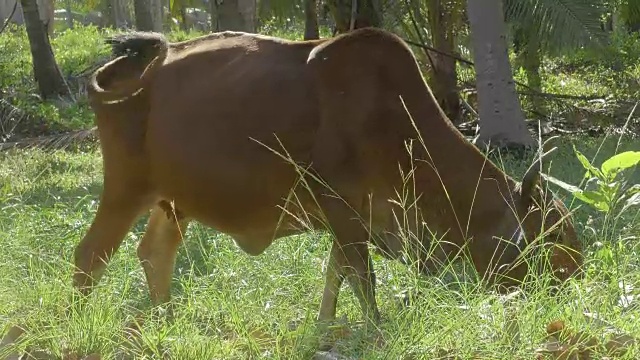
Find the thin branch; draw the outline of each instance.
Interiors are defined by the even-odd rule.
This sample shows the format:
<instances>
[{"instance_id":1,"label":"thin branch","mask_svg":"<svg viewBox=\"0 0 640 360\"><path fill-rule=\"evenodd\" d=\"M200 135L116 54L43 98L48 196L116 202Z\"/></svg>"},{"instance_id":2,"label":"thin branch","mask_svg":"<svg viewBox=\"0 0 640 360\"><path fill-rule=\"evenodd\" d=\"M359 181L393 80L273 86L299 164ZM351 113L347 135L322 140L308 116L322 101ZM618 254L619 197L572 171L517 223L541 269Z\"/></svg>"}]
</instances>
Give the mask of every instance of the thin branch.
<instances>
[{"instance_id":1,"label":"thin branch","mask_svg":"<svg viewBox=\"0 0 640 360\"><path fill-rule=\"evenodd\" d=\"M602 95L575 95L561 94L549 93L541 92L533 90L534 91L522 91L518 92L520 95L529 96L549 98L563 99L578 100L592 100L603 99L606 97Z\"/></svg>"},{"instance_id":2,"label":"thin branch","mask_svg":"<svg viewBox=\"0 0 640 360\"><path fill-rule=\"evenodd\" d=\"M461 96L460 97L461 102L466 109L476 118L480 117L479 116L477 112L468 102L468 101Z\"/></svg>"},{"instance_id":3,"label":"thin branch","mask_svg":"<svg viewBox=\"0 0 640 360\"><path fill-rule=\"evenodd\" d=\"M355 26L356 19L357 15L357 11L358 5L357 0L352 0L351 3L351 12L350 25L349 30L352 31L354 30Z\"/></svg>"},{"instance_id":4,"label":"thin branch","mask_svg":"<svg viewBox=\"0 0 640 360\"><path fill-rule=\"evenodd\" d=\"M407 39L403 38L401 39L410 45L416 46L422 48L426 50L432 51L439 54L452 58L462 63L472 66L475 64L471 61L463 58L454 54L449 53L435 48L425 44L423 44L409 40Z\"/></svg>"},{"instance_id":5,"label":"thin branch","mask_svg":"<svg viewBox=\"0 0 640 360\"><path fill-rule=\"evenodd\" d=\"M410 19L418 37L420 41L420 46L422 46L425 54L431 66L432 71L437 74L437 70L434 64L434 62L428 50L425 39L422 35L422 32L416 21L415 16L410 5L409 0L405 0L405 5L409 11Z\"/></svg>"},{"instance_id":6,"label":"thin branch","mask_svg":"<svg viewBox=\"0 0 640 360\"><path fill-rule=\"evenodd\" d=\"M583 95L585 96L575 95L561 94L540 92L521 82L514 80L516 84L527 89L529 91L518 91L518 94L526 96L535 96L540 97L561 99L580 100L594 100L607 98L603 95ZM461 57L435 48L424 44L422 44L403 38L404 41L410 45L416 46L427 50L435 52L471 66L476 65L471 61Z\"/></svg>"}]
</instances>

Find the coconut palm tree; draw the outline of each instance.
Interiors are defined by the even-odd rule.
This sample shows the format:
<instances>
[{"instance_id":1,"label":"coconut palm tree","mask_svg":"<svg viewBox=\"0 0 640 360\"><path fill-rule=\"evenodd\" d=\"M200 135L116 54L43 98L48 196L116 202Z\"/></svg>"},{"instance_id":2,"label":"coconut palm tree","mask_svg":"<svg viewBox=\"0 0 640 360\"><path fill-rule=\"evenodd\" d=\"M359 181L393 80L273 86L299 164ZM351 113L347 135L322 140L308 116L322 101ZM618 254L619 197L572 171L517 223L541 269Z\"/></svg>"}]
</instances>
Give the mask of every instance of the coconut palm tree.
<instances>
[{"instance_id":1,"label":"coconut palm tree","mask_svg":"<svg viewBox=\"0 0 640 360\"><path fill-rule=\"evenodd\" d=\"M600 27L600 21L603 8L601 0L504 0L504 9L502 0L486 0L481 2L472 0L467 0L467 14L470 26L473 55L475 64L480 126L478 141L479 145L496 144L516 144L528 146L533 144L533 140L525 125L524 116L517 96L510 63L508 58L507 29L505 18L525 30L528 44L549 51L569 48L586 44L601 44L605 36ZM539 50L528 46L529 55L540 56Z\"/></svg>"},{"instance_id":2,"label":"coconut palm tree","mask_svg":"<svg viewBox=\"0 0 640 360\"><path fill-rule=\"evenodd\" d=\"M53 51L50 44L46 26L40 19L38 5L36 0L20 0L22 6L29 43L32 56L34 76L42 99L51 99L69 94L69 89L57 65Z\"/></svg>"},{"instance_id":3,"label":"coconut palm tree","mask_svg":"<svg viewBox=\"0 0 640 360\"><path fill-rule=\"evenodd\" d=\"M480 143L517 143L528 145L533 141L525 128L524 118L516 92L507 52L513 33L519 42L517 47L531 80L528 85L535 87L541 82L537 74L542 55L551 51L570 50L578 46L591 45L602 41L601 19L603 12L603 0L506 0L487 2L492 8L485 8L485 1L478 1L474 4L463 0L384 0L384 28L400 33L410 40L432 46L441 53L429 51L424 54L417 54L429 68L428 79L438 101L452 121L456 122L460 104L453 99L459 96L457 90L458 75L455 60L445 54L456 54L460 50L469 51L472 57L479 60L476 64L478 86L480 113ZM491 11L492 16L476 12ZM469 8L474 8L476 13L470 15ZM494 70L488 69L488 65L500 68ZM489 31L493 31L492 37L488 37ZM634 0L622 0L630 3Z\"/></svg>"},{"instance_id":4,"label":"coconut palm tree","mask_svg":"<svg viewBox=\"0 0 640 360\"><path fill-rule=\"evenodd\" d=\"M467 11L471 32L472 44L476 73L476 83L478 94L478 107L481 124L478 140L479 145L511 145L515 144L529 146L534 145L534 141L526 126L523 112L517 95L510 62L508 56L507 29L503 13L502 0L467 0Z\"/></svg>"}]
</instances>

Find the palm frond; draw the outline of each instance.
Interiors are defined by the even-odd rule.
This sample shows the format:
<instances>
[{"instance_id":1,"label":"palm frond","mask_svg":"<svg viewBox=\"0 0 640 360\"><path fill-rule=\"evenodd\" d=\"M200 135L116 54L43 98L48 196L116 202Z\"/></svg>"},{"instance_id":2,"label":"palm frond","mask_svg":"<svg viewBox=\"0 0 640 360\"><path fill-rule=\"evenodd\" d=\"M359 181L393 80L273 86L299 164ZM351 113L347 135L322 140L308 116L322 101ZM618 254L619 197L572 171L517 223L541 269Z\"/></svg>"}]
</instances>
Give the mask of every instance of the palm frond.
<instances>
[{"instance_id":1,"label":"palm frond","mask_svg":"<svg viewBox=\"0 0 640 360\"><path fill-rule=\"evenodd\" d=\"M635 24L640 23L640 1L636 0L624 0L618 5L620 8L620 12L624 20L629 24Z\"/></svg>"},{"instance_id":2,"label":"palm frond","mask_svg":"<svg viewBox=\"0 0 640 360\"><path fill-rule=\"evenodd\" d=\"M527 29L527 33L538 37L541 45L545 50L552 52L562 49L567 50L580 46L601 45L606 42L606 34L601 27L601 20L606 8L601 0L504 0L505 16L507 22Z\"/></svg>"}]
</instances>

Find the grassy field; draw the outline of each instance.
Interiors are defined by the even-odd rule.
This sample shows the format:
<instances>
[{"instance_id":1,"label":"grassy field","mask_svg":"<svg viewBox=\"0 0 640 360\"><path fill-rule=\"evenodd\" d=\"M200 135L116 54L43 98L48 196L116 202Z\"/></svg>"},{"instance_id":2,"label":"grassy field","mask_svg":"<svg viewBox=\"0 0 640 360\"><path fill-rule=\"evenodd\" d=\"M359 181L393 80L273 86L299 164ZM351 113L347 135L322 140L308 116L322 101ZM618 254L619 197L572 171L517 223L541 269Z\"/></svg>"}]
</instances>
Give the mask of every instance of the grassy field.
<instances>
[{"instance_id":1,"label":"grassy field","mask_svg":"<svg viewBox=\"0 0 640 360\"><path fill-rule=\"evenodd\" d=\"M10 351L38 352L37 359L73 359L69 352L82 356L95 352L107 359L140 358L205 359L310 359L324 335L313 324L319 306L330 239L321 232L279 240L262 255L254 258L241 252L230 238L195 223L190 226L180 251L173 286L174 320L152 319L144 275L134 252L147 219L140 219L111 263L101 283L82 308L71 300L74 293L71 283L73 249L93 220L102 183L100 152L95 149L79 151L25 150L0 153L0 334L5 334L13 326L25 327L26 333L15 346L0 347L0 360ZM335 329L336 351L347 359L498 359L535 359L535 350L547 342L546 326L553 320L563 320L571 327L604 341L611 336L600 325L585 318L584 312L596 313L624 333L640 338L640 256L638 207L605 215L590 208L558 189L568 206L576 210L575 220L587 253L586 279L565 283L553 297L543 279L533 279L530 292L505 299L483 289L478 283L448 269L434 277L418 277L402 265L374 257L378 280L378 300L384 319L381 327L382 341L374 341L362 330L360 310L350 289L345 286L337 309L341 325ZM613 116L622 124L629 112L617 100L636 101L638 96L640 41L629 37L609 53L580 51L572 56L544 60L543 91L570 94L614 94L616 99L603 102L577 102L580 107ZM42 119L50 130L89 128L94 118L83 100L65 106L39 102L34 94L27 34L10 30L0 36L0 95L31 115ZM570 184L579 184L585 171L573 151L572 144L598 166L615 152L640 149L640 139L624 139L616 151L617 139L562 138L559 150L551 156L551 175ZM102 42L104 33L94 28L78 26L75 30L58 33L52 41L57 59L65 74L78 74L109 52ZM553 117L583 119L576 108L550 103L547 110ZM520 177L528 163L505 159L504 166L509 173ZM617 358L640 359L640 344ZM167 35L171 40L181 40L198 34L177 32ZM592 359L603 359L607 349L596 345ZM270 34L301 39L300 33L283 33L271 28ZM631 183L640 184L640 171L628 175ZM534 107L526 97L522 98L525 109ZM524 81L522 71L515 69L516 79ZM623 49L624 57L613 51ZM404 303L409 293L413 301Z\"/></svg>"},{"instance_id":2,"label":"grassy field","mask_svg":"<svg viewBox=\"0 0 640 360\"><path fill-rule=\"evenodd\" d=\"M193 223L180 250L173 291L176 312L173 321L150 319L147 289L135 252L146 219L141 219L111 263L104 278L83 309L71 305L71 262L73 249L94 217L101 185L101 163L99 151L95 150L46 152L35 150L0 153L0 330L19 324L27 330L16 349L48 352L56 359L71 351L83 355L95 352L106 358L140 357L182 359L310 359L321 338L313 323L319 304L330 239L321 232L279 240L258 258L243 254L227 236ZM405 266L376 257L374 261L378 275L378 299L385 319L380 329L384 341L376 345L360 326L361 315L350 289L345 285L338 308L343 324L335 333L339 354L352 359L436 359L448 353L464 359L533 359L535 349L545 343L545 327L551 320L563 320L575 328L603 339L606 334L598 325L587 321L582 312L593 312L628 334L640 335L640 308L636 299L640 285L640 247L636 238L640 228L637 209L605 219L584 206L577 209L576 217L588 254L587 279L567 283L552 297L543 283L507 302L471 281L463 281L459 273L430 277L415 276ZM553 158L550 174L576 185L584 173L567 139ZM617 139L578 141L575 146L591 160L601 146L595 165L614 153ZM519 176L527 165L505 161L508 172ZM639 141L623 141L619 151L640 148ZM640 356L638 345L621 358L636 359ZM407 306L402 294L418 294ZM141 313L148 314L143 324L135 325Z\"/></svg>"}]
</instances>

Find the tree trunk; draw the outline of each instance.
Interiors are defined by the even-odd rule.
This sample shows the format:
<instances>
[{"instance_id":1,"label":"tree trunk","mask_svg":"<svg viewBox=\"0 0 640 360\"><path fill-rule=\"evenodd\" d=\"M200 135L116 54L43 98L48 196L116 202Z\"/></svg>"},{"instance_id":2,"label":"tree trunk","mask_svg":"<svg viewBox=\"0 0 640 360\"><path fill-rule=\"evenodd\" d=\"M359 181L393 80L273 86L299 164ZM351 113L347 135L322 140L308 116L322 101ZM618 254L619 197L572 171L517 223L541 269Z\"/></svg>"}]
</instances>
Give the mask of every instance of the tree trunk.
<instances>
[{"instance_id":1,"label":"tree trunk","mask_svg":"<svg viewBox=\"0 0 640 360\"><path fill-rule=\"evenodd\" d=\"M43 22L48 35L49 36L53 36L54 25L54 21L55 9L54 0L38 0L37 3L40 20Z\"/></svg>"},{"instance_id":2,"label":"tree trunk","mask_svg":"<svg viewBox=\"0 0 640 360\"><path fill-rule=\"evenodd\" d=\"M101 0L101 7L103 15L103 21L107 27L117 28L116 21L116 14L115 1L111 0Z\"/></svg>"},{"instance_id":3,"label":"tree trunk","mask_svg":"<svg viewBox=\"0 0 640 360\"><path fill-rule=\"evenodd\" d=\"M621 12L622 11L622 7L621 6L617 6L611 14L612 30L614 34L622 34L626 31L625 20L624 22L624 17Z\"/></svg>"},{"instance_id":4,"label":"tree trunk","mask_svg":"<svg viewBox=\"0 0 640 360\"><path fill-rule=\"evenodd\" d=\"M40 95L44 99L49 99L70 94L67 85L56 63L52 48L51 47L45 25L41 20L38 10L38 5L36 0L20 0L23 10L24 18L32 56L34 77L38 86Z\"/></svg>"},{"instance_id":5,"label":"tree trunk","mask_svg":"<svg viewBox=\"0 0 640 360\"><path fill-rule=\"evenodd\" d=\"M461 109L461 105L459 95L457 88L457 73L456 60L449 56L431 52L430 55L433 63L433 67L430 75L430 83L436 98L440 106L451 121L455 124L460 123ZM433 46L437 49L450 54L455 54L455 28L458 22L458 14L463 10L456 5L460 2L456 1L427 0L428 16L428 20Z\"/></svg>"},{"instance_id":6,"label":"tree trunk","mask_svg":"<svg viewBox=\"0 0 640 360\"><path fill-rule=\"evenodd\" d=\"M136 21L136 28L141 31L149 31L162 32L162 11L161 2L158 0L134 0L134 9Z\"/></svg>"},{"instance_id":7,"label":"tree trunk","mask_svg":"<svg viewBox=\"0 0 640 360\"><path fill-rule=\"evenodd\" d=\"M123 1L124 0L103 0L104 17L104 21L106 25L115 28L125 28L129 21Z\"/></svg>"},{"instance_id":8,"label":"tree trunk","mask_svg":"<svg viewBox=\"0 0 640 360\"><path fill-rule=\"evenodd\" d=\"M246 30L244 31L255 33L257 30L257 19L256 15L257 7L257 0L238 0L239 10L244 20Z\"/></svg>"},{"instance_id":9,"label":"tree trunk","mask_svg":"<svg viewBox=\"0 0 640 360\"><path fill-rule=\"evenodd\" d=\"M478 145L506 146L513 145L534 145L534 141L526 126L524 117L517 94L507 51L506 30L501 0L467 0L467 14L470 24L473 53L476 72L476 82L478 93L478 102L480 121L480 128L478 140Z\"/></svg>"},{"instance_id":10,"label":"tree trunk","mask_svg":"<svg viewBox=\"0 0 640 360\"><path fill-rule=\"evenodd\" d=\"M218 11L217 0L210 0L209 3L210 25L210 31L213 32L218 32L219 30L219 20Z\"/></svg>"},{"instance_id":11,"label":"tree trunk","mask_svg":"<svg viewBox=\"0 0 640 360\"><path fill-rule=\"evenodd\" d=\"M353 29L368 27L380 27L383 19L382 14L382 8L380 0L327 0L327 5L334 19L337 33L344 33L349 31L353 21ZM355 14L353 14L353 10L355 5Z\"/></svg>"},{"instance_id":12,"label":"tree trunk","mask_svg":"<svg viewBox=\"0 0 640 360\"><path fill-rule=\"evenodd\" d=\"M233 31L256 32L256 26L255 16L256 8L256 0L225 0L217 6L218 23L218 27L220 31L228 30Z\"/></svg>"},{"instance_id":13,"label":"tree trunk","mask_svg":"<svg viewBox=\"0 0 640 360\"><path fill-rule=\"evenodd\" d=\"M73 17L71 0L65 0L65 9L67 13L67 17L66 22L67 20L67 25L69 29L73 29L74 28L74 24Z\"/></svg>"},{"instance_id":14,"label":"tree trunk","mask_svg":"<svg viewBox=\"0 0 640 360\"><path fill-rule=\"evenodd\" d=\"M317 0L305 0L305 27L304 40L319 39L318 17L317 14Z\"/></svg>"},{"instance_id":15,"label":"tree trunk","mask_svg":"<svg viewBox=\"0 0 640 360\"><path fill-rule=\"evenodd\" d=\"M150 0L151 8L151 13L153 18L155 31L158 32L162 32L163 28L165 15L163 7L163 0Z\"/></svg>"},{"instance_id":16,"label":"tree trunk","mask_svg":"<svg viewBox=\"0 0 640 360\"><path fill-rule=\"evenodd\" d=\"M187 31L189 27L187 23L187 15L186 6L183 2L179 2L178 6L180 6L178 10L180 15L180 22L179 26L183 31Z\"/></svg>"},{"instance_id":17,"label":"tree trunk","mask_svg":"<svg viewBox=\"0 0 640 360\"><path fill-rule=\"evenodd\" d=\"M115 26L121 29L130 27L132 23L131 14L128 5L131 3L127 0L111 0L114 11Z\"/></svg>"}]
</instances>

